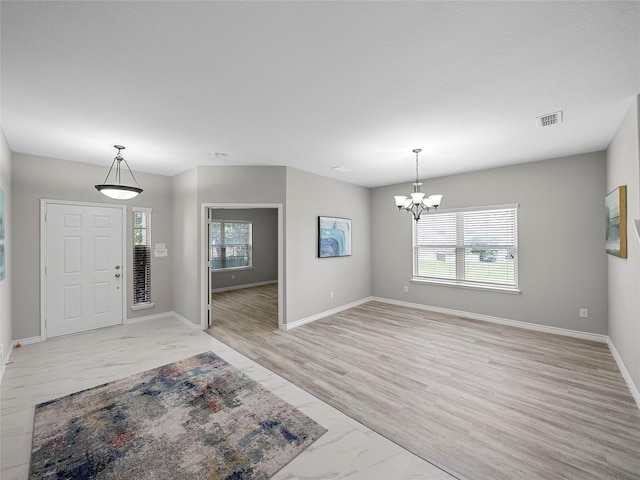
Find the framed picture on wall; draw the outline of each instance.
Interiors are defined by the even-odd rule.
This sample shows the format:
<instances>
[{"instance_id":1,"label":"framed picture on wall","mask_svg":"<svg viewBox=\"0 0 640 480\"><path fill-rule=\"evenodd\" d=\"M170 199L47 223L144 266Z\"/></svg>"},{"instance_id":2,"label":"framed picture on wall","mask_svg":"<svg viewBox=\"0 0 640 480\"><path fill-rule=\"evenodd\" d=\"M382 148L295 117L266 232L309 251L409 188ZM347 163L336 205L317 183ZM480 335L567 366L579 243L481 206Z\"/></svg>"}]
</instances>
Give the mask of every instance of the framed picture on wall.
<instances>
[{"instance_id":1,"label":"framed picture on wall","mask_svg":"<svg viewBox=\"0 0 640 480\"><path fill-rule=\"evenodd\" d=\"M622 258L627 258L627 223L626 200L626 186L620 186L605 196L606 224L606 252L612 255Z\"/></svg>"},{"instance_id":2,"label":"framed picture on wall","mask_svg":"<svg viewBox=\"0 0 640 480\"><path fill-rule=\"evenodd\" d=\"M351 256L351 229L352 231L351 219L336 217L318 216L318 257L322 258L347 256Z\"/></svg>"}]
</instances>

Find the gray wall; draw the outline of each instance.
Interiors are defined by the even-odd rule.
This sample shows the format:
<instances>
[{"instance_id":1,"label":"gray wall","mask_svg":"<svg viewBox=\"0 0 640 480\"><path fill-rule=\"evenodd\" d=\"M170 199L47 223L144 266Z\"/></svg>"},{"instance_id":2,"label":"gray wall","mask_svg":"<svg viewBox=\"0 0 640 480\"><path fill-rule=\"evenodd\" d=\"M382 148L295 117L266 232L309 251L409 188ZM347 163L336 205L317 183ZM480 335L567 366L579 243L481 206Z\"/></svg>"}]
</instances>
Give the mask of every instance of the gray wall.
<instances>
[{"instance_id":1,"label":"gray wall","mask_svg":"<svg viewBox=\"0 0 640 480\"><path fill-rule=\"evenodd\" d=\"M5 235L5 279L0 282L0 365L4 365L6 355L9 354L11 343L13 339L12 332L12 302L11 298L12 282L12 258L13 254L11 246L11 238L13 234L11 214L12 195L11 178L12 154L5 137L4 132L0 130L0 188L5 192L5 215L4 219Z\"/></svg>"},{"instance_id":2,"label":"gray wall","mask_svg":"<svg viewBox=\"0 0 640 480\"><path fill-rule=\"evenodd\" d=\"M369 189L323 177L287 167L286 254L288 260L286 269L287 287L287 324L371 296L371 264L370 193ZM352 218L352 255L348 257L317 258L317 216L330 216ZM330 298L330 291L334 291L334 299Z\"/></svg>"},{"instance_id":3,"label":"gray wall","mask_svg":"<svg viewBox=\"0 0 640 480\"><path fill-rule=\"evenodd\" d=\"M171 179L172 190L173 226L173 241L175 248L175 253L172 257L173 267L173 290L172 294L173 310L180 315L194 323L200 324L199 314L200 294L197 282L199 258L198 253L198 227L199 217L197 201L197 169L194 168L175 176Z\"/></svg>"},{"instance_id":4,"label":"gray wall","mask_svg":"<svg viewBox=\"0 0 640 480\"><path fill-rule=\"evenodd\" d=\"M202 245L203 223L201 217L201 207L202 203L215 204L230 204L285 203L285 167L251 167L241 166L235 167L199 166L172 178L174 202L174 239L178 248L182 249L181 258L174 263L175 285L173 297L175 311L193 323L200 324L202 309L201 295L202 269L207 267L200 260Z\"/></svg>"},{"instance_id":5,"label":"gray wall","mask_svg":"<svg viewBox=\"0 0 640 480\"><path fill-rule=\"evenodd\" d=\"M423 192L444 194L442 208L469 207L518 203L519 241L519 295L444 286L409 283L412 276L412 219L408 213L398 212L393 200L393 194L405 194L411 190L410 183L372 189L372 289L375 296L549 326L607 335L607 269L604 248L604 229L603 200L605 193L605 152L598 152L556 159L432 179L424 182ZM589 309L589 318L579 318L580 307ZM409 287L409 293L402 292L404 285Z\"/></svg>"},{"instance_id":6,"label":"gray wall","mask_svg":"<svg viewBox=\"0 0 640 480\"><path fill-rule=\"evenodd\" d=\"M12 216L21 220L12 224L13 236L16 241L12 252L14 264L21 266L13 272L12 292L13 312L13 339L23 339L40 335L40 308L39 295L40 273L40 199L49 199L108 204L127 204L127 251L128 265L132 265L132 251L131 206L152 208L152 243L167 243L169 257L151 257L151 297L156 307L133 312L130 308L132 304L132 277L130 269L127 273L127 317L132 318L171 311L172 272L171 257L174 253L171 235L171 179L160 175L136 173L136 178L145 191L137 198L123 202L112 200L100 194L93 186L103 180L111 160L106 157L104 167L44 157L13 153L12 171L13 193ZM129 162L135 164L134 158Z\"/></svg>"},{"instance_id":7,"label":"gray wall","mask_svg":"<svg viewBox=\"0 0 640 480\"><path fill-rule=\"evenodd\" d=\"M174 310L196 324L200 321L200 299L195 300L201 290L201 271L204 267L199 260L202 234L201 204L248 204L263 203L284 205L285 250L284 261L285 270L284 293L285 300L284 323L290 323L367 297L371 294L369 189L284 167L197 167L173 178L174 206L174 237L177 248L184 248L183 260L174 265L176 280L174 294ZM353 218L353 253L351 257L325 259L317 259L317 215L329 215ZM334 291L334 299L330 298L329 291ZM197 199L192 195L196 189Z\"/></svg>"},{"instance_id":8,"label":"gray wall","mask_svg":"<svg viewBox=\"0 0 640 480\"><path fill-rule=\"evenodd\" d=\"M225 203L238 204L285 204L285 167L248 166L228 167L217 167L199 166L198 171L198 212L201 204L221 204ZM198 262L197 290L201 292L201 269L207 266ZM198 244L201 249L202 229L202 222L198 222ZM287 313L285 309L283 316L285 322ZM284 278L283 282L285 286L288 279Z\"/></svg>"},{"instance_id":9,"label":"gray wall","mask_svg":"<svg viewBox=\"0 0 640 480\"><path fill-rule=\"evenodd\" d=\"M603 251L604 231L602 199L607 190L604 152L599 152L428 180L423 190L445 194L442 208L519 203L520 277L521 295L515 295L442 286L411 284L411 217L396 210L392 196L410 190L410 182L371 190L294 169L282 167L197 167L172 178L137 173L145 192L127 205L153 208L153 243L167 243L169 257L152 259L152 293L155 309L128 313L131 317L173 310L199 325L201 310L201 204L284 204L285 323L291 323L366 298L370 295L539 324L601 334L607 334L607 258ZM13 153L13 218L20 218L12 227L15 243L11 259L22 267L12 275L13 339L39 336L40 315L38 302L32 302L34 285L39 285L39 200L43 198L109 203L91 187L104 177L104 167ZM353 219L353 256L325 259L317 258L317 217L323 214ZM638 161L634 173L626 170L620 175L635 175L630 194L638 215ZM609 149L611 158L628 158L628 150L637 149L637 139L627 147ZM626 346L628 329L623 326L617 334L621 351L633 350ZM620 132L637 129L637 108ZM578 308L589 308L589 319L579 319ZM637 369L637 354L629 362ZM611 179L610 183L630 183Z\"/></svg>"},{"instance_id":10,"label":"gray wall","mask_svg":"<svg viewBox=\"0 0 640 480\"><path fill-rule=\"evenodd\" d=\"M212 209L212 218L220 220L243 220L252 222L252 268L229 271L212 272L211 279L211 288L216 289L278 280L278 209L264 208L266 209Z\"/></svg>"},{"instance_id":11,"label":"gray wall","mask_svg":"<svg viewBox=\"0 0 640 480\"><path fill-rule=\"evenodd\" d=\"M636 388L640 388L640 245L633 221L640 217L640 94L634 100L607 151L607 192L621 185L627 185L627 235L628 259L623 259L608 255L609 289L609 336L620 356Z\"/></svg>"}]
</instances>

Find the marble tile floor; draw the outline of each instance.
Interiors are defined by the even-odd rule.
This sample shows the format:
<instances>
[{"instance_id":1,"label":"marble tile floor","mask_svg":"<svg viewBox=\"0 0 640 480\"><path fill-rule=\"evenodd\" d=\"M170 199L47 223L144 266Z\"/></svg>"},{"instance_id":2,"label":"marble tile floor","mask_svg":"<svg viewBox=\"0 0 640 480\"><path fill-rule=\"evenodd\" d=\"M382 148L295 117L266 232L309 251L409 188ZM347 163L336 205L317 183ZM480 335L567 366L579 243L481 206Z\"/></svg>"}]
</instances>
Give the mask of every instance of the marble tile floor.
<instances>
[{"instance_id":1,"label":"marble tile floor","mask_svg":"<svg viewBox=\"0 0 640 480\"><path fill-rule=\"evenodd\" d=\"M207 351L212 351L328 429L327 433L274 476L273 480L328 480L332 479L403 480L445 480L453 477L369 429L203 332L168 316L163 318L58 338L14 349L0 386L0 479L5 480L22 480L28 478L34 409L36 404L163 365Z\"/></svg>"}]
</instances>

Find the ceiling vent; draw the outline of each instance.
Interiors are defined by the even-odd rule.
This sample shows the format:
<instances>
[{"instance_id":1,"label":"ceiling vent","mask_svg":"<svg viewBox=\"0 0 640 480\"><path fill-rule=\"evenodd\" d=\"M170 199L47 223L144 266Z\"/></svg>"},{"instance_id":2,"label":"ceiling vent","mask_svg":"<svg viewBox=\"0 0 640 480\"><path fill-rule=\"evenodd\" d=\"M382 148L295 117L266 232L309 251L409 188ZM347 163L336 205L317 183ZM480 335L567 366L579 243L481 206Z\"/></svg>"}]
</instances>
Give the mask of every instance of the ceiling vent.
<instances>
[{"instance_id":1,"label":"ceiling vent","mask_svg":"<svg viewBox=\"0 0 640 480\"><path fill-rule=\"evenodd\" d=\"M551 113L536 117L536 122L539 128L552 126L557 124L562 123L563 111L559 111L557 112Z\"/></svg>"}]
</instances>

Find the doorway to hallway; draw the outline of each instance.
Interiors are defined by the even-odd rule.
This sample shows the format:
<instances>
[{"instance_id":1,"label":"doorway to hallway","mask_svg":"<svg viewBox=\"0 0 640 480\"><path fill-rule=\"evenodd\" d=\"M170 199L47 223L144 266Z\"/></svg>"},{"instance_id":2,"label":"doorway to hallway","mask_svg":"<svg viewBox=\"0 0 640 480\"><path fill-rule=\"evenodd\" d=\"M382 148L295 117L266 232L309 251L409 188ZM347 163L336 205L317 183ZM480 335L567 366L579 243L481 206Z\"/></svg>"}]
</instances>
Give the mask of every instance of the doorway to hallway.
<instances>
[{"instance_id":1,"label":"doorway to hallway","mask_svg":"<svg viewBox=\"0 0 640 480\"><path fill-rule=\"evenodd\" d=\"M202 288L201 292L202 304L201 326L204 330L215 325L218 318L229 318L229 310L224 311L221 303L216 304L217 296L222 300L234 299L232 303L241 305L240 297L246 292L255 292L258 287L267 287L271 297L269 308L276 312L273 316L269 316L272 328L283 328L284 304L283 299L284 291L283 229L282 204L202 204L203 246L201 255ZM237 318L242 318L247 311L238 309ZM248 228L251 232L250 240L244 238ZM264 290L260 298L266 300ZM261 310L256 310L255 315L261 315ZM215 309L221 309L218 316Z\"/></svg>"}]
</instances>

